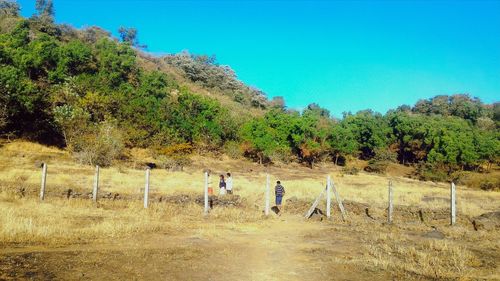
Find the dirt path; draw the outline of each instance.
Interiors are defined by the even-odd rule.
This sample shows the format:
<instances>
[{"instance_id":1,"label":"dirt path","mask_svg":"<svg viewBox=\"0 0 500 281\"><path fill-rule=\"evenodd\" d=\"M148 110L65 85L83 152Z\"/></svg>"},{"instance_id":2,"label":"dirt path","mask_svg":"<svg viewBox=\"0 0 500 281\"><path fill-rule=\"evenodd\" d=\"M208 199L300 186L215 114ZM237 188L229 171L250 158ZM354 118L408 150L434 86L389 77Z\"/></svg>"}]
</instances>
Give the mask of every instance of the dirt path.
<instances>
[{"instance_id":1,"label":"dirt path","mask_svg":"<svg viewBox=\"0 0 500 281\"><path fill-rule=\"evenodd\" d=\"M173 235L159 233L112 240L95 241L91 244L76 244L60 248L50 247L9 248L0 250L0 280L48 280L52 279L77 280L258 280L375 280L376 275L340 261L362 255L360 239L355 234L347 235L340 233L332 235L331 224L316 222L306 222L298 216L289 215L268 220L263 224L249 225L225 224L201 225L189 231Z\"/></svg>"}]
</instances>

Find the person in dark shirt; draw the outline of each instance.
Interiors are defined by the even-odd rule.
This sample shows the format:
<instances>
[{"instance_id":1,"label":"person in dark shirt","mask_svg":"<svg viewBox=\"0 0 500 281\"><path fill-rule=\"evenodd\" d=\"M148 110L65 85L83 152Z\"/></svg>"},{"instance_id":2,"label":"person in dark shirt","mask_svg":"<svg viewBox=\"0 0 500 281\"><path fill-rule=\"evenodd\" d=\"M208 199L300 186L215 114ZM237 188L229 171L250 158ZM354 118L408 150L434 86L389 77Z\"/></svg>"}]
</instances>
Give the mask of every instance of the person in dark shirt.
<instances>
[{"instance_id":1,"label":"person in dark shirt","mask_svg":"<svg viewBox=\"0 0 500 281\"><path fill-rule=\"evenodd\" d=\"M224 176L222 175L220 175L219 187L220 189L219 195L225 195L226 193L226 183L224 179Z\"/></svg>"},{"instance_id":2,"label":"person in dark shirt","mask_svg":"<svg viewBox=\"0 0 500 281\"><path fill-rule=\"evenodd\" d=\"M280 181L277 181L277 183L275 187L275 199L276 205L277 207L281 207L282 203L283 196L285 195L285 188L282 186Z\"/></svg>"}]
</instances>

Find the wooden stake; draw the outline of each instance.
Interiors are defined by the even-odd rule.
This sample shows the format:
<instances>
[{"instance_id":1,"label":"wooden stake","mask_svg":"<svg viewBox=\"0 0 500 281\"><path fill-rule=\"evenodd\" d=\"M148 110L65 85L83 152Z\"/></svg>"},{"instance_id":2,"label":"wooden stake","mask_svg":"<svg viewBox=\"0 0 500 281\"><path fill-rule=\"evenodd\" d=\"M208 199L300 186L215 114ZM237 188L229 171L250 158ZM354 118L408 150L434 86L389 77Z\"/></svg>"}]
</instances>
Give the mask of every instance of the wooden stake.
<instances>
[{"instance_id":1,"label":"wooden stake","mask_svg":"<svg viewBox=\"0 0 500 281\"><path fill-rule=\"evenodd\" d=\"M347 217L347 213L344 208L342 201L337 190L333 181L332 179L331 182L331 186L333 190L337 202L340 210L341 211L342 219L345 221Z\"/></svg>"},{"instance_id":2,"label":"wooden stake","mask_svg":"<svg viewBox=\"0 0 500 281\"><path fill-rule=\"evenodd\" d=\"M205 215L208 214L209 209L208 200L208 172L205 172L204 176L205 176L204 193L204 213Z\"/></svg>"},{"instance_id":3,"label":"wooden stake","mask_svg":"<svg viewBox=\"0 0 500 281\"><path fill-rule=\"evenodd\" d=\"M98 165L96 165L94 181L92 198L94 203L98 202L97 201L98 192L99 186L99 175L100 169Z\"/></svg>"},{"instance_id":4,"label":"wooden stake","mask_svg":"<svg viewBox=\"0 0 500 281\"><path fill-rule=\"evenodd\" d=\"M450 213L451 225L454 225L456 222L456 188L454 182L451 182L450 199Z\"/></svg>"},{"instance_id":5,"label":"wooden stake","mask_svg":"<svg viewBox=\"0 0 500 281\"><path fill-rule=\"evenodd\" d=\"M270 205L270 178L268 173L266 176L266 184L265 201L265 215L267 216L269 215Z\"/></svg>"},{"instance_id":6,"label":"wooden stake","mask_svg":"<svg viewBox=\"0 0 500 281\"><path fill-rule=\"evenodd\" d=\"M331 179L329 174L327 177L327 189L326 194L327 192L326 208L327 218L330 218L331 216Z\"/></svg>"},{"instance_id":7,"label":"wooden stake","mask_svg":"<svg viewBox=\"0 0 500 281\"><path fill-rule=\"evenodd\" d=\"M146 168L145 181L144 198L144 208L148 208L149 194L149 189L150 171L150 167Z\"/></svg>"},{"instance_id":8,"label":"wooden stake","mask_svg":"<svg viewBox=\"0 0 500 281\"><path fill-rule=\"evenodd\" d=\"M388 188L388 224L390 224L392 223L393 215L393 196L392 181L389 181Z\"/></svg>"},{"instance_id":9,"label":"wooden stake","mask_svg":"<svg viewBox=\"0 0 500 281\"><path fill-rule=\"evenodd\" d=\"M42 172L41 185L40 196L40 200L43 201L45 197L46 182L47 172L47 165L48 164L44 163L42 165Z\"/></svg>"},{"instance_id":10,"label":"wooden stake","mask_svg":"<svg viewBox=\"0 0 500 281\"><path fill-rule=\"evenodd\" d=\"M323 189L312 205L308 211L305 216L306 219L310 217L318 205L326 190L324 189Z\"/></svg>"}]
</instances>

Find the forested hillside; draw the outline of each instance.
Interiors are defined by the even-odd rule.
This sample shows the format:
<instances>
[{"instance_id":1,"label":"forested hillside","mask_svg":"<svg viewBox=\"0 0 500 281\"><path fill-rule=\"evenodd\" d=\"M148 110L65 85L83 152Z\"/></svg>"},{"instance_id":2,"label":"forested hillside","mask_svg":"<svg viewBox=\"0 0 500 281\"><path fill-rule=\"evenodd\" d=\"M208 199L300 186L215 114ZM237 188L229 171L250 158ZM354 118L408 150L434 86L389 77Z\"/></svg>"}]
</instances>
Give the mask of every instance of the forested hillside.
<instances>
[{"instance_id":1,"label":"forested hillside","mask_svg":"<svg viewBox=\"0 0 500 281\"><path fill-rule=\"evenodd\" d=\"M37 14L28 19L19 16L19 7L15 2L0 0L0 134L6 138L24 138L65 147L73 153L76 159L84 163L110 165L113 160L127 157L125 148L138 147L151 149L158 161L184 163L190 153L224 153L232 157L246 157L262 163L297 161L312 166L319 161L331 161L344 166L349 159L360 158L369 161L368 171L383 172L390 162L416 166L420 176L427 179L446 180L455 172L464 170L488 172L500 159L500 103L486 104L468 95L439 96L419 102L413 106L402 106L383 115L369 110L344 114L343 119L335 119L321 105L311 104L301 112L287 109L282 98L267 99L264 93L242 83L228 66L220 66L214 57L184 53L157 57L147 54L137 39L137 30L129 28L120 28L120 39L113 38L110 33L97 27L79 30L55 23L52 1L37 1Z\"/></svg>"}]
</instances>

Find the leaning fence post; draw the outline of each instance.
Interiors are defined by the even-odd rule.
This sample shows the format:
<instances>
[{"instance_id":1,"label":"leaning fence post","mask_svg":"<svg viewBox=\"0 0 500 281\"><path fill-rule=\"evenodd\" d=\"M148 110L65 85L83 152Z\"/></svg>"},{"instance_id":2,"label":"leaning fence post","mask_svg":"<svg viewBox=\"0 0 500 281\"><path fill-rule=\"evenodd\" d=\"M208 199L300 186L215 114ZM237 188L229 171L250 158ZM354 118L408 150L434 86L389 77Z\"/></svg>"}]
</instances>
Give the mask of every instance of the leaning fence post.
<instances>
[{"instance_id":1,"label":"leaning fence post","mask_svg":"<svg viewBox=\"0 0 500 281\"><path fill-rule=\"evenodd\" d=\"M267 216L269 215L270 205L270 178L268 173L266 176L266 185L265 202L265 215Z\"/></svg>"},{"instance_id":2,"label":"leaning fence post","mask_svg":"<svg viewBox=\"0 0 500 281\"><path fill-rule=\"evenodd\" d=\"M148 208L149 193L149 189L150 171L150 167L146 168L145 181L144 198L144 208Z\"/></svg>"},{"instance_id":3,"label":"leaning fence post","mask_svg":"<svg viewBox=\"0 0 500 281\"><path fill-rule=\"evenodd\" d=\"M343 221L345 221L347 217L347 213L343 206L342 199L341 199L337 189L332 179L331 181L331 186L332 188L337 201L339 208L340 209Z\"/></svg>"},{"instance_id":4,"label":"leaning fence post","mask_svg":"<svg viewBox=\"0 0 500 281\"><path fill-rule=\"evenodd\" d=\"M327 177L327 193L326 208L327 218L330 218L331 216L331 179L329 174Z\"/></svg>"},{"instance_id":5,"label":"leaning fence post","mask_svg":"<svg viewBox=\"0 0 500 281\"><path fill-rule=\"evenodd\" d=\"M393 219L393 194L392 181L389 181L388 188L388 224L391 224Z\"/></svg>"},{"instance_id":6,"label":"leaning fence post","mask_svg":"<svg viewBox=\"0 0 500 281\"><path fill-rule=\"evenodd\" d=\"M205 172L204 174L205 178L204 191L204 213L207 214L208 214L209 209L208 200L208 172Z\"/></svg>"},{"instance_id":7,"label":"leaning fence post","mask_svg":"<svg viewBox=\"0 0 500 281\"><path fill-rule=\"evenodd\" d=\"M94 203L97 202L98 191L99 187L99 175L100 169L98 165L96 165L94 181L93 188L92 198Z\"/></svg>"},{"instance_id":8,"label":"leaning fence post","mask_svg":"<svg viewBox=\"0 0 500 281\"><path fill-rule=\"evenodd\" d=\"M453 225L456 223L456 188L454 182L451 182L450 195L450 217L451 221L450 224Z\"/></svg>"},{"instance_id":9,"label":"leaning fence post","mask_svg":"<svg viewBox=\"0 0 500 281\"><path fill-rule=\"evenodd\" d=\"M47 173L47 165L46 163L42 163L42 174L41 183L40 196L40 200L42 200L43 201L45 197L46 181Z\"/></svg>"}]
</instances>

